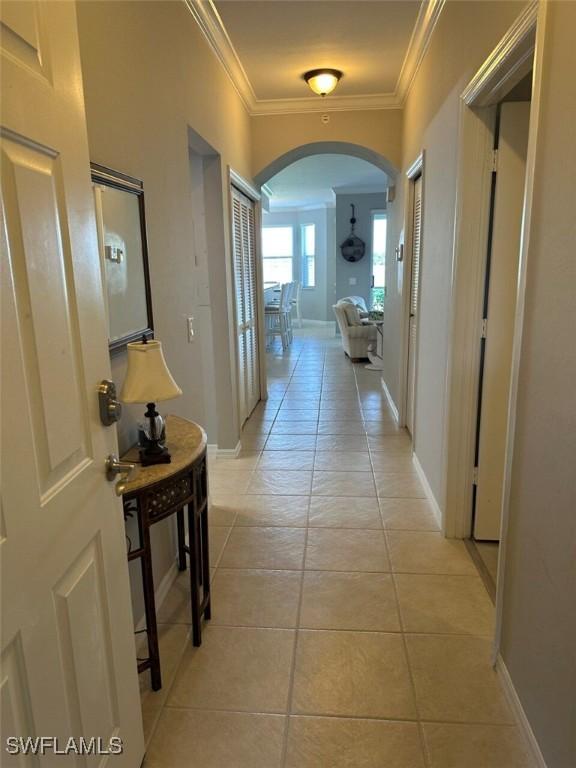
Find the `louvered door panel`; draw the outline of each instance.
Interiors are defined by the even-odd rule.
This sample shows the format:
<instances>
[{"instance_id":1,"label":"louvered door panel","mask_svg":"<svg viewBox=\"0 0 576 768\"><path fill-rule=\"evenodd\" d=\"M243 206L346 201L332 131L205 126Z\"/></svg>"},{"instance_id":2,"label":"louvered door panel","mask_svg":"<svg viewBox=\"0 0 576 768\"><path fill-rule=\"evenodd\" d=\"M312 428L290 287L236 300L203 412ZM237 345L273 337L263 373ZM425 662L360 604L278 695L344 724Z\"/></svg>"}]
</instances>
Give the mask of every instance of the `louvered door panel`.
<instances>
[{"instance_id":1,"label":"louvered door panel","mask_svg":"<svg viewBox=\"0 0 576 768\"><path fill-rule=\"evenodd\" d=\"M236 306L236 318L238 342L238 382L241 423L247 419L259 400L260 396L259 383L256 262L254 203L233 187L232 196L234 267Z\"/></svg>"},{"instance_id":2,"label":"louvered door panel","mask_svg":"<svg viewBox=\"0 0 576 768\"><path fill-rule=\"evenodd\" d=\"M410 287L410 306L408 342L408 368L407 383L406 424L411 436L414 432L415 390L417 341L417 321L419 298L419 285L420 263L422 228L422 178L421 176L414 181L411 260Z\"/></svg>"},{"instance_id":3,"label":"louvered door panel","mask_svg":"<svg viewBox=\"0 0 576 768\"><path fill-rule=\"evenodd\" d=\"M247 352L247 406L250 414L260 399L259 376L257 338L257 295L254 208L252 204L246 207L246 223L247 235L245 257L245 285L247 297L246 305L247 309L246 323L248 327L246 332Z\"/></svg>"}]
</instances>

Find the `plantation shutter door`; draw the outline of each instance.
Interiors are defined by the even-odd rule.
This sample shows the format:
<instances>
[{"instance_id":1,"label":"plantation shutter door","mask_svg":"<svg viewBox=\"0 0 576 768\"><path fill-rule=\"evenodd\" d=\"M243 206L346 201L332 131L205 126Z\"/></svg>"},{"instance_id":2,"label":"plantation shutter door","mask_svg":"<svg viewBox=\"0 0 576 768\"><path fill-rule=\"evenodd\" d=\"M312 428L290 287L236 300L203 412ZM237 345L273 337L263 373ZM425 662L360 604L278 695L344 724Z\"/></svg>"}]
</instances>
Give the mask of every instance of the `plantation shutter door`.
<instances>
[{"instance_id":1,"label":"plantation shutter door","mask_svg":"<svg viewBox=\"0 0 576 768\"><path fill-rule=\"evenodd\" d=\"M245 311L243 271L242 213L242 205L236 191L232 188L232 218L233 240L233 257L235 292L236 317L236 330L238 350L237 373L240 420L243 424L247 417L246 410L245 378L246 360L244 325Z\"/></svg>"},{"instance_id":2,"label":"plantation shutter door","mask_svg":"<svg viewBox=\"0 0 576 768\"><path fill-rule=\"evenodd\" d=\"M249 415L257 404L260 398L259 381L257 318L257 292L254 206L250 200L248 205L244 207L246 225L245 256L244 265L246 300L246 343L247 365L247 406Z\"/></svg>"},{"instance_id":3,"label":"plantation shutter door","mask_svg":"<svg viewBox=\"0 0 576 768\"><path fill-rule=\"evenodd\" d=\"M417 316L418 310L419 280L420 267L422 207L422 177L420 176L414 181L414 191L412 233L411 268L409 316L407 399L406 425L412 437L414 430L416 359Z\"/></svg>"},{"instance_id":4,"label":"plantation shutter door","mask_svg":"<svg viewBox=\"0 0 576 768\"><path fill-rule=\"evenodd\" d=\"M236 320L238 343L238 381L241 424L245 422L260 399L259 380L258 342L257 323L257 293L254 203L232 186L234 257L234 271L236 302Z\"/></svg>"}]
</instances>

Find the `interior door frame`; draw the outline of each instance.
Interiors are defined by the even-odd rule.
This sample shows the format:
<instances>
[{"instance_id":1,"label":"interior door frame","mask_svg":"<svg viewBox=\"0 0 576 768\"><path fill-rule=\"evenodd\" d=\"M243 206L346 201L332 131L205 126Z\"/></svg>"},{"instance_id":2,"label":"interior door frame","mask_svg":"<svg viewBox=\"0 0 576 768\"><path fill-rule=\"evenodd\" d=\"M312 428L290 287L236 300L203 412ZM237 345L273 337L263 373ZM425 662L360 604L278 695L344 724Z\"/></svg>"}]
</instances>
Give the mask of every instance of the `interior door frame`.
<instances>
[{"instance_id":1,"label":"interior door frame","mask_svg":"<svg viewBox=\"0 0 576 768\"><path fill-rule=\"evenodd\" d=\"M264 303L261 246L262 198L255 186L230 166L228 166L228 197L231 271L232 279L229 289L231 293L230 298L234 307L234 323L237 317L236 308L234 261L233 243L232 186L237 189L254 203L254 232L256 267L257 321L257 338L259 370L260 400L266 400L268 396L267 391L267 384L264 313ZM237 428L240 435L242 428L240 410L240 399L239 382L236 376L235 386L238 420ZM239 361L238 338L234 329L236 366L235 370L237 375Z\"/></svg>"},{"instance_id":2,"label":"interior door frame","mask_svg":"<svg viewBox=\"0 0 576 768\"><path fill-rule=\"evenodd\" d=\"M400 427L406 427L407 419L409 390L408 384L410 304L411 292L412 264L414 197L414 186L418 177L422 177L421 202L421 233L423 232L425 191L424 186L425 156L425 150L423 149L405 172L404 240L402 260L404 267L402 306L402 332L400 372L401 370L398 409L398 423ZM419 315L419 310L417 316L414 384L416 393L418 367ZM413 421L415 426L417 399L415 395L413 409ZM422 235L420 245L420 274L422 267ZM415 428L413 427L412 442L415 446ZM420 289L418 295L418 307L420 304Z\"/></svg>"},{"instance_id":3,"label":"interior door frame","mask_svg":"<svg viewBox=\"0 0 576 768\"><path fill-rule=\"evenodd\" d=\"M449 355L446 383L445 468L446 506L443 523L446 537L468 538L472 523L472 493L476 423L476 407L479 383L478 345L482 330L482 308L490 202L493 138L497 102L532 69L533 74L524 204L522 226L507 433L507 440L496 602L496 627L494 641L494 660L498 655L500 640L506 543L508 523L516 407L526 285L526 264L529 242L537 138L540 109L547 0L533 0L523 11L462 92L460 102L460 128L458 146L457 202L453 259Z\"/></svg>"}]
</instances>

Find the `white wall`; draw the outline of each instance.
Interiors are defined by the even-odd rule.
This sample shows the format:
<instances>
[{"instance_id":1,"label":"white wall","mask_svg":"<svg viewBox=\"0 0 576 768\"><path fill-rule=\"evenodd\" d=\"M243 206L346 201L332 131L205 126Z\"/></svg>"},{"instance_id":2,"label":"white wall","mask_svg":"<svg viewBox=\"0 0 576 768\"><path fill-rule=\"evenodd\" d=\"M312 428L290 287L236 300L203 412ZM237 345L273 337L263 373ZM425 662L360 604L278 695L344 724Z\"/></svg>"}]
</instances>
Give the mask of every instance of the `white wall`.
<instances>
[{"instance_id":1,"label":"white wall","mask_svg":"<svg viewBox=\"0 0 576 768\"><path fill-rule=\"evenodd\" d=\"M372 273L371 266L372 238L372 211L386 209L385 193L344 194L336 194L336 240L335 244L336 262L336 299L351 295L357 295L363 297L369 307L371 300L371 279ZM351 204L355 204L355 216L357 220L354 233L366 243L365 255L360 261L352 263L345 260L341 255L340 246L350 233ZM354 285L350 284L350 280L357 281Z\"/></svg>"},{"instance_id":2,"label":"white wall","mask_svg":"<svg viewBox=\"0 0 576 768\"><path fill-rule=\"evenodd\" d=\"M576 123L576 90L574 86L576 3L550 2L544 50L542 110L538 133L533 205L527 260L525 315L520 365L509 524L504 581L502 655L543 753L548 768L570 768L576 764L576 478L576 250L576 207L574 201L574 179L576 175L576 143L573 136Z\"/></svg>"},{"instance_id":3,"label":"white wall","mask_svg":"<svg viewBox=\"0 0 576 768\"><path fill-rule=\"evenodd\" d=\"M573 31L576 27L576 3L549 1L544 64L541 120L538 133L533 209L527 265L526 309L519 380L502 620L502 656L549 768L570 768L576 764L576 492L574 469L576 465L575 343L576 227L573 186L576 164L576 146L573 136L576 119L576 93L573 82L576 60ZM448 2L444 9L406 103L403 136L403 172L424 149L425 153L421 298L416 427L416 452L440 506L444 507L444 466L443 453L445 379L452 266L459 94L523 8L523 3ZM385 309L385 381L394 398L398 397L400 378L401 287L403 266L389 259L387 281L389 289ZM405 179L397 179L398 196L389 209L391 246L403 241Z\"/></svg>"},{"instance_id":4,"label":"white wall","mask_svg":"<svg viewBox=\"0 0 576 768\"><path fill-rule=\"evenodd\" d=\"M314 224L316 228L316 284L314 288L303 288L301 294L301 315L305 319L324 321L333 319L331 305L328 307L327 296L330 289L329 278L334 272L333 266L329 267L328 262L335 260L333 251L328 252L328 241L333 242L333 236L329 237L328 228L334 226L333 219L329 214L330 208L323 207L307 210L277 211L263 214L263 226L271 226L275 225L290 226L294 228L294 269L293 276L295 281L301 281L302 244L300 235L301 227L307 224Z\"/></svg>"}]
</instances>

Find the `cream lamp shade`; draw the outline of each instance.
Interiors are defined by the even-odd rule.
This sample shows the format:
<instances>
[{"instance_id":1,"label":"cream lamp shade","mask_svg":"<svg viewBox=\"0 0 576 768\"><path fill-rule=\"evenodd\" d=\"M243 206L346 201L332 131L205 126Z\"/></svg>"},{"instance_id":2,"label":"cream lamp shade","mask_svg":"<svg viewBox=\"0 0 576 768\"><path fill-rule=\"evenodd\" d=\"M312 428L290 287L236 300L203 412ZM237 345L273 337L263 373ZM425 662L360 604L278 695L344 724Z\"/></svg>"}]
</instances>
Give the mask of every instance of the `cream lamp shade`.
<instances>
[{"instance_id":1,"label":"cream lamp shade","mask_svg":"<svg viewBox=\"0 0 576 768\"><path fill-rule=\"evenodd\" d=\"M173 378L168 368L163 355L161 342L152 340L145 342L136 342L127 344L128 356L128 368L121 394L121 400L126 403L145 403L162 401L171 399L181 395L182 391Z\"/></svg>"}]
</instances>

